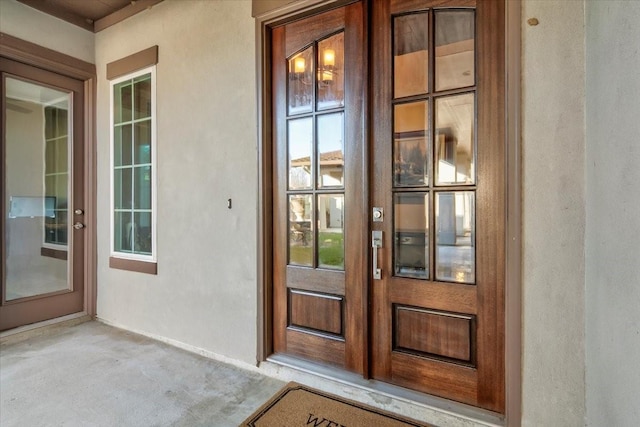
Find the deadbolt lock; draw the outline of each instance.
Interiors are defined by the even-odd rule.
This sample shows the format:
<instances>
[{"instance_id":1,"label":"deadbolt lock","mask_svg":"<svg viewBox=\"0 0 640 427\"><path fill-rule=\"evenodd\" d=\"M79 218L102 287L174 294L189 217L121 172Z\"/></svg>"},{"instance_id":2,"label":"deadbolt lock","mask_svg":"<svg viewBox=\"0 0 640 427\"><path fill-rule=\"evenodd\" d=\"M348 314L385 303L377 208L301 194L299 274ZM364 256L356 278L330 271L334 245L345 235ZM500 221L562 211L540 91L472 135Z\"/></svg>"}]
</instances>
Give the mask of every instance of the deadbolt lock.
<instances>
[{"instance_id":1,"label":"deadbolt lock","mask_svg":"<svg viewBox=\"0 0 640 427\"><path fill-rule=\"evenodd\" d=\"M373 218L373 222L383 222L383 216L384 216L382 207L374 207L373 210L372 214Z\"/></svg>"}]
</instances>

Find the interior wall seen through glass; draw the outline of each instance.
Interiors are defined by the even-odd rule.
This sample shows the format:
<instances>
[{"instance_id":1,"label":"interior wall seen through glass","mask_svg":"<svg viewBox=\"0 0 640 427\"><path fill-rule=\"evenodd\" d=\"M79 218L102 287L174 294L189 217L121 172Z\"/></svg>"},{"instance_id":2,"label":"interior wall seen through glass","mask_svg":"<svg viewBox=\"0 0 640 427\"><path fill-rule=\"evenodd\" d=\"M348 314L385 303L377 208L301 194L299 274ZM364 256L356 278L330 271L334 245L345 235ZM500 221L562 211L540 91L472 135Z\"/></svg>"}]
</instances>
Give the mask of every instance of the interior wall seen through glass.
<instances>
[{"instance_id":1,"label":"interior wall seen through glass","mask_svg":"<svg viewBox=\"0 0 640 427\"><path fill-rule=\"evenodd\" d=\"M452 191L450 192L436 192L436 280L475 284L475 191Z\"/></svg>"},{"instance_id":2,"label":"interior wall seen through glass","mask_svg":"<svg viewBox=\"0 0 640 427\"><path fill-rule=\"evenodd\" d=\"M4 163L2 167L4 175L5 215L4 245L6 250L3 271L6 288L5 297L7 301L69 289L68 263L66 259L67 244L70 236L69 212L71 199L69 179L70 156L71 98L69 93L31 82L4 76L4 110L5 122L3 128L5 143ZM54 250L60 253L58 257L45 256L43 250Z\"/></svg>"},{"instance_id":3,"label":"interior wall seen through glass","mask_svg":"<svg viewBox=\"0 0 640 427\"><path fill-rule=\"evenodd\" d=\"M473 93L466 94L449 96L437 98L435 104L435 116L436 126L435 137L436 161L436 181L437 185L458 184L475 184L475 97Z\"/></svg>"},{"instance_id":4,"label":"interior wall seen through glass","mask_svg":"<svg viewBox=\"0 0 640 427\"><path fill-rule=\"evenodd\" d=\"M429 52L428 13L424 12L395 17L393 23L393 35L394 97L399 98L414 95L429 93L428 81L429 77Z\"/></svg>"},{"instance_id":5,"label":"interior wall seen through glass","mask_svg":"<svg viewBox=\"0 0 640 427\"><path fill-rule=\"evenodd\" d=\"M435 12L435 87L437 91L461 88L475 85L475 12L471 10L462 10L448 11L442 10Z\"/></svg>"},{"instance_id":6,"label":"interior wall seen through glass","mask_svg":"<svg viewBox=\"0 0 640 427\"><path fill-rule=\"evenodd\" d=\"M429 193L395 193L394 198L394 255L395 275L400 276L424 279L428 279L430 274L429 261Z\"/></svg>"}]
</instances>

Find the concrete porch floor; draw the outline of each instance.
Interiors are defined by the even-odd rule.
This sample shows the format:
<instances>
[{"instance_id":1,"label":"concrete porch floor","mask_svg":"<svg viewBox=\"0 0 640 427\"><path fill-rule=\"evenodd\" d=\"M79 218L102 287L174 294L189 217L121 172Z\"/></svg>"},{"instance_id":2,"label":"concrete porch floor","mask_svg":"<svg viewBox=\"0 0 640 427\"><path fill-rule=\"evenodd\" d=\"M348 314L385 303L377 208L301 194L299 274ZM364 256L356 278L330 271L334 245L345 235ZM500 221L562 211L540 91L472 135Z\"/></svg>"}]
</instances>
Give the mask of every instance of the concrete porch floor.
<instances>
[{"instance_id":1,"label":"concrete porch floor","mask_svg":"<svg viewBox=\"0 0 640 427\"><path fill-rule=\"evenodd\" d=\"M211 426L216 427L237 426L289 381L296 381L350 399L442 427L502 426L501 419L478 409L368 381L356 375L339 379L333 370L321 371L316 368L288 367L286 361L262 363L259 368L243 364L225 363L131 332L96 321L72 320L18 333L0 333L0 427L77 426Z\"/></svg>"},{"instance_id":2,"label":"concrete porch floor","mask_svg":"<svg viewBox=\"0 0 640 427\"><path fill-rule=\"evenodd\" d=\"M286 383L270 377L224 364L142 336L92 321L69 327L63 327L42 335L4 343L0 347L0 424L4 427L23 426L237 426Z\"/></svg>"}]
</instances>

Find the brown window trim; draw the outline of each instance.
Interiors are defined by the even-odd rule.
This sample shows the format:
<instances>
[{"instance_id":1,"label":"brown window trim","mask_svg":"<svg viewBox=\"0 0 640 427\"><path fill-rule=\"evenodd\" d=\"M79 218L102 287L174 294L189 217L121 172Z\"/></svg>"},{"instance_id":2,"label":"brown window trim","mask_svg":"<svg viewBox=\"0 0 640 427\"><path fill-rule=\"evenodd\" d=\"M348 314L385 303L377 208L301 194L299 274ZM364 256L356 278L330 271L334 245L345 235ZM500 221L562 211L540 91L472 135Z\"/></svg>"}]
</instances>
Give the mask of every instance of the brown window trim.
<instances>
[{"instance_id":1,"label":"brown window trim","mask_svg":"<svg viewBox=\"0 0 640 427\"><path fill-rule=\"evenodd\" d=\"M95 65L78 59L15 37L5 33L0 32L0 55L26 64L53 71L77 79L90 82L93 88L96 71Z\"/></svg>"},{"instance_id":2,"label":"brown window trim","mask_svg":"<svg viewBox=\"0 0 640 427\"><path fill-rule=\"evenodd\" d=\"M112 80L117 78L154 65L158 64L158 46L156 45L151 47L107 64L107 79ZM115 257L109 257L109 267L112 268L148 274L157 275L157 262L133 260Z\"/></svg>"},{"instance_id":3,"label":"brown window trim","mask_svg":"<svg viewBox=\"0 0 640 427\"><path fill-rule=\"evenodd\" d=\"M157 275L157 262L147 261L134 260L115 257L109 257L109 267L114 269L118 269L142 273L148 274Z\"/></svg>"},{"instance_id":4,"label":"brown window trim","mask_svg":"<svg viewBox=\"0 0 640 427\"><path fill-rule=\"evenodd\" d=\"M158 64L158 55L159 49L157 45L138 52L121 59L111 62L107 64L107 79L112 80L117 78L134 72Z\"/></svg>"},{"instance_id":5,"label":"brown window trim","mask_svg":"<svg viewBox=\"0 0 640 427\"><path fill-rule=\"evenodd\" d=\"M44 247L41 247L41 256L55 258L55 259L64 260L66 261L68 259L67 254L67 250L63 250Z\"/></svg>"}]
</instances>

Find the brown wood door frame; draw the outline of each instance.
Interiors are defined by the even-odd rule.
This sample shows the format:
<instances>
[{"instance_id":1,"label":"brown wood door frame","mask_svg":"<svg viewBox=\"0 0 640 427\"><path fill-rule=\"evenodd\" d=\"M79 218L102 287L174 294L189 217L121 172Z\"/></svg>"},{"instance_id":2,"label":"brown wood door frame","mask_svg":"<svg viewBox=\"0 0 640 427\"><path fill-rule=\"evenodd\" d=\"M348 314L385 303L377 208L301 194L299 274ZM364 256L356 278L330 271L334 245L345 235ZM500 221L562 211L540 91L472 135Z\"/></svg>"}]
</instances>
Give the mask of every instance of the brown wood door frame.
<instances>
[{"instance_id":1,"label":"brown wood door frame","mask_svg":"<svg viewBox=\"0 0 640 427\"><path fill-rule=\"evenodd\" d=\"M75 171L77 179L84 180L84 187L82 196L84 213L80 219L86 226L82 233L76 233L75 239L81 239L84 246L83 252L78 255L82 258L82 271L75 272L83 277L82 283L83 291L81 314L95 316L96 312L96 171L95 142L95 116L96 72L95 65L14 37L4 33L0 33L0 56L15 62L40 69L80 81L82 85L83 99L75 100L84 106L79 113L84 124L81 132L82 144L82 152L77 160L83 165L80 171ZM4 244L0 245L2 259L5 259ZM4 236L5 231L3 218L0 233ZM6 209L3 198L1 209ZM4 153L0 160L4 163Z\"/></svg>"},{"instance_id":2,"label":"brown wood door frame","mask_svg":"<svg viewBox=\"0 0 640 427\"><path fill-rule=\"evenodd\" d=\"M507 220L505 238L506 243L505 324L505 387L506 393L505 424L517 426L521 424L521 345L522 341L521 306L521 170L519 129L520 105L520 62L521 0L506 2L505 20L506 24L505 62L506 78L506 175L507 183L506 200ZM259 98L258 109L259 174L258 271L258 361L265 361L273 351L271 326L272 322L271 301L272 297L271 268L272 259L271 250L272 233L271 200L271 119L270 96L271 90L270 57L271 27L277 24L321 11L347 2L337 2L329 0L303 0L292 4L286 0L272 2L269 6L255 4L257 51L257 78Z\"/></svg>"}]
</instances>

